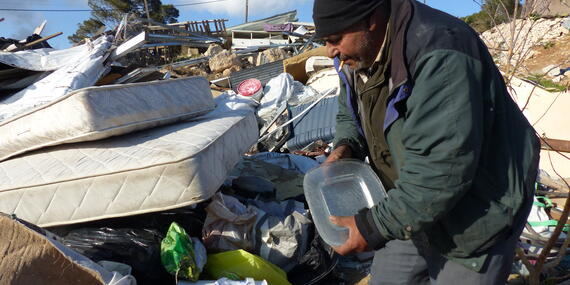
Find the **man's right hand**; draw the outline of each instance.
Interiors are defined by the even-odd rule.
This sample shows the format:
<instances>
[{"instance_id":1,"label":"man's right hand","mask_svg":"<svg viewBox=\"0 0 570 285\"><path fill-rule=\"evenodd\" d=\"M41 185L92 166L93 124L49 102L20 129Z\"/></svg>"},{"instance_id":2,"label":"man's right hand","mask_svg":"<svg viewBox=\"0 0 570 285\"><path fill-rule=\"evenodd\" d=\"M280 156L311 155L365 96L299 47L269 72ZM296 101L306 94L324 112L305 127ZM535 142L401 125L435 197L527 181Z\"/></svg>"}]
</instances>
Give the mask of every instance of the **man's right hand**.
<instances>
[{"instance_id":1,"label":"man's right hand","mask_svg":"<svg viewBox=\"0 0 570 285\"><path fill-rule=\"evenodd\" d=\"M341 145L333 150L328 157L324 163L328 163L347 158L353 158L352 151L352 149L347 145Z\"/></svg>"}]
</instances>

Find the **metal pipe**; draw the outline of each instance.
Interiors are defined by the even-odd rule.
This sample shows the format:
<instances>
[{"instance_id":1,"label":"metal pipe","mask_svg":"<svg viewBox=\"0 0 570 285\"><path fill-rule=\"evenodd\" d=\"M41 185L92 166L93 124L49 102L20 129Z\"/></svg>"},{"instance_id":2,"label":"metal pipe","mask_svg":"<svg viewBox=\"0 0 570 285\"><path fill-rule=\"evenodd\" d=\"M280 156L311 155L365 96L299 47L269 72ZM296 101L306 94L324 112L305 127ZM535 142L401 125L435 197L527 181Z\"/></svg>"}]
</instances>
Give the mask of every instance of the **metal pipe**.
<instances>
[{"instance_id":1,"label":"metal pipe","mask_svg":"<svg viewBox=\"0 0 570 285\"><path fill-rule=\"evenodd\" d=\"M249 6L248 4L249 0L245 0L245 23L249 22L248 21L248 6Z\"/></svg>"}]
</instances>

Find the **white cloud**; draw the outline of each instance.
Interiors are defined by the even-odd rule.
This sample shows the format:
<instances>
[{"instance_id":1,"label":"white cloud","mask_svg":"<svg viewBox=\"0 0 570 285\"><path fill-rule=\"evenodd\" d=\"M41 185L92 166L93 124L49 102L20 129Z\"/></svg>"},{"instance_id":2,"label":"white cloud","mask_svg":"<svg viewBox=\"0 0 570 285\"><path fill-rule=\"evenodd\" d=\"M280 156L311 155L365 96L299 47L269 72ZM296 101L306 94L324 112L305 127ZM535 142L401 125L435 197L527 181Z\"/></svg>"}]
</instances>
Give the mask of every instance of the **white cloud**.
<instances>
[{"instance_id":1,"label":"white cloud","mask_svg":"<svg viewBox=\"0 0 570 285\"><path fill-rule=\"evenodd\" d=\"M312 2L314 0L249 0L249 15L251 19L261 18L271 16L277 13L283 12L289 9L292 9L303 4ZM232 16L240 16L245 15L245 0L229 0L216 3L182 7L177 7L182 10L191 10L195 11L198 10L207 11L214 14L222 14Z\"/></svg>"}]
</instances>

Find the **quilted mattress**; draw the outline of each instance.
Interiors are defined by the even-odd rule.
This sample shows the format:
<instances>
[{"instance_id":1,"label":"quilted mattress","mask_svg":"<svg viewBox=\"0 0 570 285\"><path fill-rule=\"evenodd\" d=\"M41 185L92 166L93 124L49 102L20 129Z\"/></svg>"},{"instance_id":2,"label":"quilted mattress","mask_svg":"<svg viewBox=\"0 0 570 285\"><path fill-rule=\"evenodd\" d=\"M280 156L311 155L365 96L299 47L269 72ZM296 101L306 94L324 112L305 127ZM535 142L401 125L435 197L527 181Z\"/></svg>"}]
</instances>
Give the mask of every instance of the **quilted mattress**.
<instances>
[{"instance_id":1,"label":"quilted mattress","mask_svg":"<svg viewBox=\"0 0 570 285\"><path fill-rule=\"evenodd\" d=\"M98 141L62 145L40 150L0 163L0 212L11 214L40 226L55 226L164 210L190 205L210 198L222 184L228 173L258 137L257 122L252 109L233 110L220 103L215 111L190 121Z\"/></svg>"},{"instance_id":2,"label":"quilted mattress","mask_svg":"<svg viewBox=\"0 0 570 285\"><path fill-rule=\"evenodd\" d=\"M96 140L175 122L204 114L214 109L215 105L208 82L204 77L191 77L182 79L87 88L78 90L33 110L0 123L0 161L25 152L45 147L67 143Z\"/></svg>"}]
</instances>

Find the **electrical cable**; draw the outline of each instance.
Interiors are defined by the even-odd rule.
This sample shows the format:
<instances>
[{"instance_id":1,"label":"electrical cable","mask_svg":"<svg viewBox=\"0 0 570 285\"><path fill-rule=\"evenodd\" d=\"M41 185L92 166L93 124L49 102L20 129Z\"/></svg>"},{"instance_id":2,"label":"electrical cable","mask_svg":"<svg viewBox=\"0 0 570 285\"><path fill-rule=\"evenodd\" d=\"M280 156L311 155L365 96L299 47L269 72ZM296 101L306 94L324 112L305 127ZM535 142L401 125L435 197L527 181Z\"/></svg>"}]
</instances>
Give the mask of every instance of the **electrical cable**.
<instances>
[{"instance_id":1,"label":"electrical cable","mask_svg":"<svg viewBox=\"0 0 570 285\"><path fill-rule=\"evenodd\" d=\"M10 8L0 8L0 11L4 11L25 12L82 12L103 11L107 11L120 10L118 9L30 9ZM192 3L178 4L166 4L171 5L175 7L179 7L199 5L215 3L219 2L232 1L230 0L211 0L207 1L197 2Z\"/></svg>"}]
</instances>

